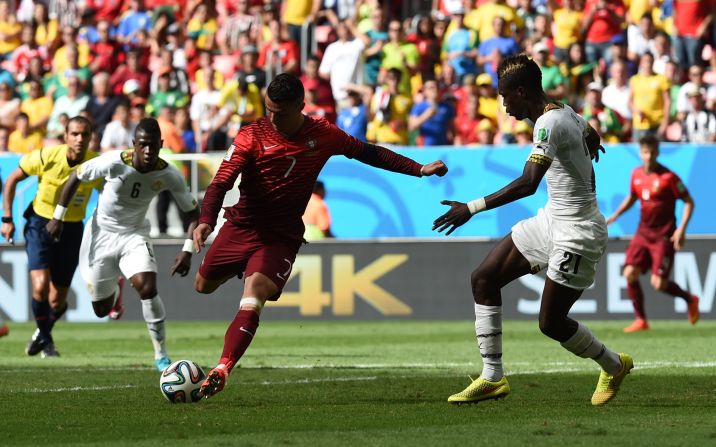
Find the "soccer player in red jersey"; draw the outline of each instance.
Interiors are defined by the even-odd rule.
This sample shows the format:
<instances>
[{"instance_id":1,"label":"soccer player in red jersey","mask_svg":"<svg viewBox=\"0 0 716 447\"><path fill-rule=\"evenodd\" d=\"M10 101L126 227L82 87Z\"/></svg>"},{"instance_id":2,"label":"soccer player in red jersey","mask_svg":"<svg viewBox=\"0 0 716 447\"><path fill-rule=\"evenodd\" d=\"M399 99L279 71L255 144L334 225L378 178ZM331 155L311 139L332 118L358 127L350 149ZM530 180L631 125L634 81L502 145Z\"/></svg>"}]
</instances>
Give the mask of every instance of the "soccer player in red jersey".
<instances>
[{"instance_id":1,"label":"soccer player in red jersey","mask_svg":"<svg viewBox=\"0 0 716 447\"><path fill-rule=\"evenodd\" d=\"M607 221L610 225L622 214L632 207L638 199L641 203L640 222L636 233L628 246L623 274L627 281L627 293L634 306L636 320L629 326L624 329L625 333L649 329L644 308L644 296L638 277L651 268L651 284L655 289L670 295L682 298L688 303L688 319L691 324L695 324L699 318L699 298L685 291L669 278L674 259L675 251L679 251L684 245L686 228L693 213L694 202L688 191L678 176L667 168L657 162L659 151L659 141L653 136L646 136L639 140L640 154L643 165L632 172L630 193ZM675 206L678 198L685 202L680 226L676 227Z\"/></svg>"},{"instance_id":2,"label":"soccer player in red jersey","mask_svg":"<svg viewBox=\"0 0 716 447\"><path fill-rule=\"evenodd\" d=\"M244 288L238 312L226 332L223 351L217 367L210 372L200 388L204 396L210 397L223 389L229 374L248 347L256 332L261 311L267 300L277 300L289 276L297 253L303 241L304 227L302 217L320 171L332 155L344 155L375 167L413 176L446 175L448 168L441 160L423 165L382 147L362 142L348 135L326 120L303 115L304 89L299 79L289 74L280 74L269 84L265 98L267 116L242 128L229 148L217 173L205 194L198 225L193 234L194 244L197 254L215 227L225 194L233 187L238 175L242 174L239 203L225 209L226 221L208 250L196 276L195 287L199 293L211 293L233 276L244 277Z\"/></svg>"}]
</instances>

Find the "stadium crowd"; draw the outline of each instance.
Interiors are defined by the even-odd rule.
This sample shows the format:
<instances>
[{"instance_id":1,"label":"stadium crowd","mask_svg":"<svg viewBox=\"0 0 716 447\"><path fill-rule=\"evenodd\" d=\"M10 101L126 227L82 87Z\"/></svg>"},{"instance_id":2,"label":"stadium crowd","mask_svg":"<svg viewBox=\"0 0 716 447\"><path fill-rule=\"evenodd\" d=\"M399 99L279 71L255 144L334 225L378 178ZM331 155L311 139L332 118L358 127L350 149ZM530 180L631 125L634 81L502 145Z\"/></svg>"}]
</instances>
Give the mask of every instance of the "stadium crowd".
<instances>
[{"instance_id":1,"label":"stadium crowd","mask_svg":"<svg viewBox=\"0 0 716 447\"><path fill-rule=\"evenodd\" d=\"M262 93L272 78L282 71L300 75L306 90L306 114L324 116L355 137L382 144L419 145L527 144L532 140L530 125L510 119L498 99L495 69L504 56L521 52L529 53L542 69L542 85L552 100L568 103L591 123L607 142L636 141L649 132L669 141L716 142L716 33L714 0L491 0L436 0L429 2L358 0L54 0L44 1L0 0L0 151L24 153L61 139L68 118L82 114L93 120L93 149L102 151L130 147L134 127L144 115L158 118L165 145L176 153L225 150L240 127L264 115Z\"/></svg>"}]
</instances>

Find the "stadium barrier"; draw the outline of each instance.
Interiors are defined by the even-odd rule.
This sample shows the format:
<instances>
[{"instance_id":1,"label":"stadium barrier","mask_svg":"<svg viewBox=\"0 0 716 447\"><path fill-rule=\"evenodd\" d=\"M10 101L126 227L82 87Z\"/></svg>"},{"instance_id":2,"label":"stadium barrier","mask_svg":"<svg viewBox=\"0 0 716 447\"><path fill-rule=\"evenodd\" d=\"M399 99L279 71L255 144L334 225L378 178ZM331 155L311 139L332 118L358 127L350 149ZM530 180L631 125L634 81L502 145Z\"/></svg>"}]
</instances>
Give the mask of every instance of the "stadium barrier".
<instances>
[{"instance_id":1,"label":"stadium barrier","mask_svg":"<svg viewBox=\"0 0 716 447\"><path fill-rule=\"evenodd\" d=\"M263 316L268 319L376 320L391 319L454 319L473 320L474 313L469 280L470 274L494 245L494 241L470 239L434 239L420 239L341 241L324 241L304 246L296 260L291 276L279 301L271 304ZM237 279L229 281L211 295L200 295L193 290L194 275L203 255L194 256L191 273L186 277L171 277L168 272L181 247L177 241L156 241L155 250L159 267L158 289L165 303L169 320L228 320L237 311L243 283ZM633 319L632 306L626 295L626 284L621 274L627 240L611 240L598 269L595 283L574 306L572 313L577 319ZM677 283L701 297L702 319L716 318L713 307L716 290L716 237L688 239L685 249L676 255L673 276ZM0 249L0 312L12 321L28 321L31 317L29 279L26 254L21 246ZM504 316L508 319L537 319L544 277L544 272L523 277L503 290ZM646 277L641 279L645 292L647 313L650 319L681 319L686 323L686 308L683 302L654 291ZM90 297L78 273L76 272L69 299L68 321L100 321L93 315ZM125 285L125 320L142 320L141 307L136 293Z\"/></svg>"},{"instance_id":2,"label":"stadium barrier","mask_svg":"<svg viewBox=\"0 0 716 447\"><path fill-rule=\"evenodd\" d=\"M423 238L437 236L431 230L432 221L448 209L440 204L441 199L469 200L492 192L520 175L530 148L511 145L485 148L458 148L451 146L423 148L395 148L400 152L421 162L443 159L451 170L444 178L417 179L376 169L341 156L331 158L320 176L327 189L327 202L333 216L332 231L340 238L417 237ZM679 175L689 189L696 203L695 213L689 226L689 234L716 235L716 207L712 206L712 170L716 163L716 145L662 144L660 161ZM607 145L607 151L595 166L599 207L607 217L615 210L629 191L631 171L641 164L636 144ZM547 200L546 182L541 186L534 196L480 215L454 232L455 236L498 238L509 232L515 222L533 215ZM200 198L221 162L223 153L170 155L166 157L182 168L193 193ZM638 222L638 205L610 226L610 236L619 237L633 234ZM34 179L19 184L13 215L20 216L35 195L36 183ZM10 154L0 157L0 172L3 177L17 167L19 156ZM16 219L19 238L22 234L23 219ZM236 197L227 197L226 204L234 204ZM95 196L90 204L89 210L94 208ZM681 205L677 209L677 216L681 215Z\"/></svg>"}]
</instances>

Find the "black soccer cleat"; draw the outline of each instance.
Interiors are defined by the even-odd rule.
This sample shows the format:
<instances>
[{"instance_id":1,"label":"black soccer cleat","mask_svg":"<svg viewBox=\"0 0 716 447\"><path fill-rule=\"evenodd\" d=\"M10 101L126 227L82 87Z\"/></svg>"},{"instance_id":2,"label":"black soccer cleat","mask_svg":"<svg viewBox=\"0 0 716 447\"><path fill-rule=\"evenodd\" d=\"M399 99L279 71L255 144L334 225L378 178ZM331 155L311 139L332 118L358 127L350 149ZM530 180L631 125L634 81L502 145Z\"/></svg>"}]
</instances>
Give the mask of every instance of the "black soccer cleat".
<instances>
[{"instance_id":1,"label":"black soccer cleat","mask_svg":"<svg viewBox=\"0 0 716 447\"><path fill-rule=\"evenodd\" d=\"M51 342L40 335L39 329L36 329L28 344L26 348L26 354L30 356L34 356L40 353L47 345Z\"/></svg>"},{"instance_id":2,"label":"black soccer cleat","mask_svg":"<svg viewBox=\"0 0 716 447\"><path fill-rule=\"evenodd\" d=\"M43 358L49 358L60 357L60 353L57 351L53 342L50 342L46 344L46 346L42 349L41 356Z\"/></svg>"}]
</instances>

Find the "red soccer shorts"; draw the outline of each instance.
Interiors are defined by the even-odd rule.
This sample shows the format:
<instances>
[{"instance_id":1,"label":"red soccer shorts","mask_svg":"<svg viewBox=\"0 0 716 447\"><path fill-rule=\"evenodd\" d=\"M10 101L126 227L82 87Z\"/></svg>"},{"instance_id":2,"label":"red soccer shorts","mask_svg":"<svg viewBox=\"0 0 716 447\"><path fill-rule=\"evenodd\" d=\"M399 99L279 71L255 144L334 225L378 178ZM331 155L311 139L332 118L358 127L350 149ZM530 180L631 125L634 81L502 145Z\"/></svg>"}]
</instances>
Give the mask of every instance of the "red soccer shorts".
<instances>
[{"instance_id":1,"label":"red soccer shorts","mask_svg":"<svg viewBox=\"0 0 716 447\"><path fill-rule=\"evenodd\" d=\"M199 270L202 277L208 280L222 280L235 275L241 278L257 272L264 274L274 282L279 289L277 294L268 299L277 300L289 276L299 248L301 244L295 241L265 238L251 227L238 226L230 222L226 221L206 253Z\"/></svg>"},{"instance_id":2,"label":"red soccer shorts","mask_svg":"<svg viewBox=\"0 0 716 447\"><path fill-rule=\"evenodd\" d=\"M638 267L643 273L650 269L653 274L663 278L668 278L672 269L675 252L672 242L669 237L664 237L656 241L652 241L646 238L637 232L627 248L625 264Z\"/></svg>"}]
</instances>

